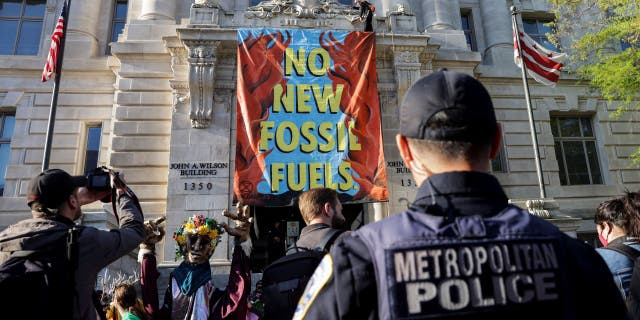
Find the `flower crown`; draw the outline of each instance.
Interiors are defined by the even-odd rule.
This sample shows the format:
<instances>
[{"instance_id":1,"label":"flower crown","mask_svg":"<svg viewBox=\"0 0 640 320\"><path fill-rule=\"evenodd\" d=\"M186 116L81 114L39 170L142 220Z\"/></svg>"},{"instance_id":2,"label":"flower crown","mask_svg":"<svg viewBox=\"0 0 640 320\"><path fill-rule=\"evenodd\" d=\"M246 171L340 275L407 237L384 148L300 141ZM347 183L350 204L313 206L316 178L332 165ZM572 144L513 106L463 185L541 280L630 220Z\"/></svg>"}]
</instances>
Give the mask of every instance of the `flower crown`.
<instances>
[{"instance_id":1,"label":"flower crown","mask_svg":"<svg viewBox=\"0 0 640 320\"><path fill-rule=\"evenodd\" d=\"M211 218L206 218L202 215L193 215L180 225L180 226L176 232L174 232L173 238L176 242L176 258L183 256L184 250L185 252L186 237L190 235L205 235L209 237L213 246L216 246L222 234L224 233L224 229L219 225L215 219Z\"/></svg>"}]
</instances>

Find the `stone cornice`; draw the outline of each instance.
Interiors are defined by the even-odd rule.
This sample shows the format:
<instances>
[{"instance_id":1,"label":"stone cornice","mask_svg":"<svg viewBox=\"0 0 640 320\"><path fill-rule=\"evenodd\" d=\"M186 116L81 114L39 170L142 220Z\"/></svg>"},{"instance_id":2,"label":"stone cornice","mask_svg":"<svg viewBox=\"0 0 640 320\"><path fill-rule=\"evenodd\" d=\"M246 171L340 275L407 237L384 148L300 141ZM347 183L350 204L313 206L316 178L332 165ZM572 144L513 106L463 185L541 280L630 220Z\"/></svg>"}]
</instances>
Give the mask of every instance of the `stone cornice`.
<instances>
[{"instance_id":1,"label":"stone cornice","mask_svg":"<svg viewBox=\"0 0 640 320\"><path fill-rule=\"evenodd\" d=\"M192 5L193 8L220 8L218 1L214 0L195 0L195 1Z\"/></svg>"},{"instance_id":2,"label":"stone cornice","mask_svg":"<svg viewBox=\"0 0 640 320\"><path fill-rule=\"evenodd\" d=\"M359 11L352 8L352 6L340 4L332 0L271 0L267 1L262 1L255 6L249 7L244 14L249 18L269 19L280 16L311 19L328 19L341 16L350 21L358 16Z\"/></svg>"},{"instance_id":3,"label":"stone cornice","mask_svg":"<svg viewBox=\"0 0 640 320\"><path fill-rule=\"evenodd\" d=\"M423 34L404 34L382 33L376 33L376 45L381 46L401 46L420 47L424 48L428 46L438 48L439 45L428 44L430 37Z\"/></svg>"},{"instance_id":4,"label":"stone cornice","mask_svg":"<svg viewBox=\"0 0 640 320\"><path fill-rule=\"evenodd\" d=\"M221 81L216 83L216 89L222 89L235 90L237 89L235 81L233 82Z\"/></svg>"},{"instance_id":5,"label":"stone cornice","mask_svg":"<svg viewBox=\"0 0 640 320\"><path fill-rule=\"evenodd\" d=\"M395 84L393 83L378 83L377 87L380 92L396 92L397 89Z\"/></svg>"},{"instance_id":6,"label":"stone cornice","mask_svg":"<svg viewBox=\"0 0 640 320\"><path fill-rule=\"evenodd\" d=\"M181 41L192 40L205 40L228 41L232 41L237 44L237 29L219 28L178 28L177 31L179 37Z\"/></svg>"}]
</instances>

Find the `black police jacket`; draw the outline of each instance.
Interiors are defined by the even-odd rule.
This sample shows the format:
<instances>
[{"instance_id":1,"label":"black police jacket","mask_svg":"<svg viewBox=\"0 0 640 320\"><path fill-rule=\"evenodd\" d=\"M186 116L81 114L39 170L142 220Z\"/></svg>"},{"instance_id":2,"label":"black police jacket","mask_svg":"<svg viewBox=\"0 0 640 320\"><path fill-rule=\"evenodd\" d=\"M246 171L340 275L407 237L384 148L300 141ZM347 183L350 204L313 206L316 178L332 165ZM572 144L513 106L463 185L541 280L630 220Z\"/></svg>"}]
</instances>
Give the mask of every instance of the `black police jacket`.
<instances>
[{"instance_id":1,"label":"black police jacket","mask_svg":"<svg viewBox=\"0 0 640 320\"><path fill-rule=\"evenodd\" d=\"M409 210L364 227L334 246L333 250L318 266L301 299L293 319L493 319L512 319L518 317L545 319L583 319L601 316L608 319L626 319L626 309L606 266L593 248L564 234L550 223L508 204L507 198L497 180L491 175L478 172L451 172L431 176L419 189L415 200Z\"/></svg>"}]
</instances>

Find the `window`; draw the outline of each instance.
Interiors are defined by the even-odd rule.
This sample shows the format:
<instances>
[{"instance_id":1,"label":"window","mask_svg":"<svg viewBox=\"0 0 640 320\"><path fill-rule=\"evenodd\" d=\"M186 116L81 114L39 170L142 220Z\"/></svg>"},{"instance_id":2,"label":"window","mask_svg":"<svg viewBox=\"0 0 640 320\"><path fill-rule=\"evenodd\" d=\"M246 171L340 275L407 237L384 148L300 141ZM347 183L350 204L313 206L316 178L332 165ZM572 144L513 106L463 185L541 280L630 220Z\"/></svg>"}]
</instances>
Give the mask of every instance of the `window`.
<instances>
[{"instance_id":1,"label":"window","mask_svg":"<svg viewBox=\"0 0 640 320\"><path fill-rule=\"evenodd\" d=\"M111 42L117 42L119 36L122 32L124 28L126 23L128 4L128 0L115 0L114 7L112 16L111 29ZM110 47L111 46L107 45L107 54L111 53L110 52Z\"/></svg>"},{"instance_id":2,"label":"window","mask_svg":"<svg viewBox=\"0 0 640 320\"><path fill-rule=\"evenodd\" d=\"M461 12L461 21L462 29L465 35L467 46L471 51L477 51L475 40L475 36L473 28L473 24L472 15L470 10L466 10Z\"/></svg>"},{"instance_id":3,"label":"window","mask_svg":"<svg viewBox=\"0 0 640 320\"><path fill-rule=\"evenodd\" d=\"M552 21L549 20L532 19L523 19L523 31L528 34L531 38L542 45L546 48L553 51L561 51L549 41L546 35L548 33L552 33L553 31L550 26L544 25Z\"/></svg>"},{"instance_id":4,"label":"window","mask_svg":"<svg viewBox=\"0 0 640 320\"><path fill-rule=\"evenodd\" d=\"M85 146L84 169L85 174L90 172L98 166L101 133L102 129L101 125L93 125L87 127L87 137Z\"/></svg>"},{"instance_id":5,"label":"window","mask_svg":"<svg viewBox=\"0 0 640 320\"><path fill-rule=\"evenodd\" d=\"M0 33L3 37L0 41L0 55L37 55L40 43L46 0L12 0L4 1L0 0Z\"/></svg>"},{"instance_id":6,"label":"window","mask_svg":"<svg viewBox=\"0 0 640 320\"><path fill-rule=\"evenodd\" d=\"M491 161L491 171L494 172L507 172L506 165L506 159L505 155L504 148L505 147L501 146L497 156L496 157L496 158Z\"/></svg>"},{"instance_id":7,"label":"window","mask_svg":"<svg viewBox=\"0 0 640 320\"><path fill-rule=\"evenodd\" d=\"M14 114L0 113L0 130L1 134L0 139L0 194L2 194L4 190L5 186L5 179L7 166L9 161L10 151L10 144L13 133L15 122L15 118Z\"/></svg>"},{"instance_id":8,"label":"window","mask_svg":"<svg viewBox=\"0 0 640 320\"><path fill-rule=\"evenodd\" d=\"M602 177L597 152L597 146L591 121L591 117L585 116L551 116L551 125L552 133L554 137L556 158L558 162L560 173L559 171L561 185L571 185L602 184Z\"/></svg>"}]
</instances>

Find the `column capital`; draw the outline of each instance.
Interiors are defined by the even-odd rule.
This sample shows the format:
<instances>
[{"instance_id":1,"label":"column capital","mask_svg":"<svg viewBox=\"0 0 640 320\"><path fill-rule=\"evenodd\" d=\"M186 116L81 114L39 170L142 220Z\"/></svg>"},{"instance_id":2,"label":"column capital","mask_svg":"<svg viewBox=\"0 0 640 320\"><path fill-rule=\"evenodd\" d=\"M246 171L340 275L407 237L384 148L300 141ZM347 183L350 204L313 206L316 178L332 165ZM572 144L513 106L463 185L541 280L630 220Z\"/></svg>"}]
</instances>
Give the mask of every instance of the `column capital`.
<instances>
[{"instance_id":1,"label":"column capital","mask_svg":"<svg viewBox=\"0 0 640 320\"><path fill-rule=\"evenodd\" d=\"M188 63L215 63L217 51L222 41L216 40L196 40L184 39L183 42L187 48L188 52Z\"/></svg>"}]
</instances>

